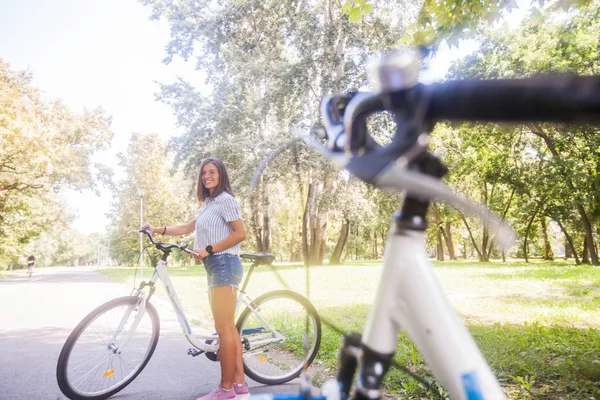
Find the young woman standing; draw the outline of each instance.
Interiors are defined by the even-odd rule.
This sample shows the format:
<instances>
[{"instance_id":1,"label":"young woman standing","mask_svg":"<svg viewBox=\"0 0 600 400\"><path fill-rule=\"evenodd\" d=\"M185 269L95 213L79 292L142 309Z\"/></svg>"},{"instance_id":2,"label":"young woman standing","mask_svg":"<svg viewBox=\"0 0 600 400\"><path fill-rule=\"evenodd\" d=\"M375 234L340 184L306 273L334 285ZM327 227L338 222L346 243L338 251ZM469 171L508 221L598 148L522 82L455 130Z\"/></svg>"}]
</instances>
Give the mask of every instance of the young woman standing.
<instances>
[{"instance_id":1,"label":"young woman standing","mask_svg":"<svg viewBox=\"0 0 600 400\"><path fill-rule=\"evenodd\" d=\"M156 227L146 224L151 233L174 236L188 234L195 231L195 240L194 247L202 261L207 272L209 297L215 325L219 338L219 357L221 368L221 381L218 388L197 400L224 400L249 395L248 388L244 378L241 340L235 325L234 318L238 286L242 279L243 271L241 262L238 256L240 244L246 237L240 206L232 192L225 165L219 159L206 159L201 163L197 187L198 200L203 204L197 217L185 224Z\"/></svg>"}]
</instances>

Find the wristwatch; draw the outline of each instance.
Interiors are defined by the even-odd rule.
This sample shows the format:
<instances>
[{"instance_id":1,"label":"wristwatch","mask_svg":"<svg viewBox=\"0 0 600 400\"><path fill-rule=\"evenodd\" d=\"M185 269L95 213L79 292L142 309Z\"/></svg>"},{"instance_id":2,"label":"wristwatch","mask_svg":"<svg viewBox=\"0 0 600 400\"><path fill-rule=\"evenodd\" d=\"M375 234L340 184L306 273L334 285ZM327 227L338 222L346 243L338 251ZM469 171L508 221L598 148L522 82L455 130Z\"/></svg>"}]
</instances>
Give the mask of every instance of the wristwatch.
<instances>
[{"instance_id":1,"label":"wristwatch","mask_svg":"<svg viewBox=\"0 0 600 400\"><path fill-rule=\"evenodd\" d=\"M205 250L207 251L209 255L214 255L213 249L212 245L207 245L209 246L206 246Z\"/></svg>"}]
</instances>

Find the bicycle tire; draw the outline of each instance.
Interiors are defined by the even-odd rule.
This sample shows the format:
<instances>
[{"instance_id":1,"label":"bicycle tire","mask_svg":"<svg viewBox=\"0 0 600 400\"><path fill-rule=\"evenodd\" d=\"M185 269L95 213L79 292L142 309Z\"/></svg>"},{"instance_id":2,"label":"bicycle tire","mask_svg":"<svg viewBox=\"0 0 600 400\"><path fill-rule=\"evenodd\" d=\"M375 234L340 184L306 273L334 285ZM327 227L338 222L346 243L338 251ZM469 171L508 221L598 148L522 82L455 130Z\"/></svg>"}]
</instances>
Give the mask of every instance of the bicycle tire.
<instances>
[{"instance_id":1,"label":"bicycle tire","mask_svg":"<svg viewBox=\"0 0 600 400\"><path fill-rule=\"evenodd\" d=\"M121 329L119 333L114 333L128 311L132 310L125 322L125 328L131 324L137 314L136 306L141 298L135 296L127 296L114 299L103 304L92 311L77 325L67 339L61 351L57 365L57 379L60 390L70 400L96 400L105 399L119 392L132 382L144 368L153 354L159 337L160 323L155 307L149 302L146 303L145 314L124 349L119 349L118 343L127 333L129 329ZM103 327L103 323L113 324L115 329L109 328L104 337L96 330ZM88 369L87 364L93 364L81 377L76 377L77 371L84 367ZM108 313L117 312L116 318ZM83 360L83 365L78 365L78 360ZM124 373L125 369L131 367L131 371ZM135 358L132 362L125 356ZM120 380L115 379L120 374Z\"/></svg>"},{"instance_id":2,"label":"bicycle tire","mask_svg":"<svg viewBox=\"0 0 600 400\"><path fill-rule=\"evenodd\" d=\"M259 311L260 315L277 331L285 336L285 340L280 342L260 346L253 348L253 343L260 337L273 334L257 317L255 313L249 308L245 309L240 316L236 325L242 339L244 372L250 378L260 383L272 385L285 383L299 376L304 368L305 362L310 366L318 352L321 340L321 321L317 311L307 298L295 292L288 290L278 290L261 295L253 301L252 307ZM308 322L309 344L307 352L304 347L304 340L306 329L306 322Z\"/></svg>"}]
</instances>

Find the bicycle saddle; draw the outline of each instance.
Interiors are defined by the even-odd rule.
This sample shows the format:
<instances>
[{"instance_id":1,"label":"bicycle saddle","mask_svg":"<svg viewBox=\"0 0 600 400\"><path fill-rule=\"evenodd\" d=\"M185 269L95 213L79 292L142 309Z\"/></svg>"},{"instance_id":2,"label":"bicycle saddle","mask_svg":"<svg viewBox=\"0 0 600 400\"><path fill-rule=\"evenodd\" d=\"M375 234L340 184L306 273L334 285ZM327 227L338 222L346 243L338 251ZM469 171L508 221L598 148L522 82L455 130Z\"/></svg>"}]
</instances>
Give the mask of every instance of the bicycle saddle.
<instances>
[{"instance_id":1,"label":"bicycle saddle","mask_svg":"<svg viewBox=\"0 0 600 400\"><path fill-rule=\"evenodd\" d=\"M269 265L274 261L275 257L273 254L264 252L260 252L262 253L252 254L240 254L240 258L249 259L254 261L258 263L259 264Z\"/></svg>"}]
</instances>

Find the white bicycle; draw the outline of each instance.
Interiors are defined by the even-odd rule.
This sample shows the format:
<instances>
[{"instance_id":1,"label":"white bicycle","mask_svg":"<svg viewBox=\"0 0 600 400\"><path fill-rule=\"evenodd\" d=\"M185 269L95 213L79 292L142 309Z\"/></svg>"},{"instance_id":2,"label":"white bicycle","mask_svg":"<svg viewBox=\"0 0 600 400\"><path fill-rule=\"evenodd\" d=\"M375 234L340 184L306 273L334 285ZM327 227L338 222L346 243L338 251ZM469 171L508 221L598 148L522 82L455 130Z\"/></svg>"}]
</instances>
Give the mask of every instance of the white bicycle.
<instances>
[{"instance_id":1,"label":"white bicycle","mask_svg":"<svg viewBox=\"0 0 600 400\"><path fill-rule=\"evenodd\" d=\"M600 122L600 76L583 77L571 76L502 80L452 81L428 85L418 84L420 61L415 52L394 52L382 58L371 71L376 92L359 92L330 96L322 101L321 107L324 129L316 129L317 136L298 134L302 139L320 152L338 167L379 188L406 193L401 210L394 217L384 255L384 265L374 304L369 314L364 334L351 333L345 337L340 352L340 363L336 378L325 383L319 396L311 395L308 377L303 380L300 393L252 396L256 399L284 400L336 400L348 398L364 400L375 400L381 398L381 383L393 360L399 331L403 329L423 355L435 378L447 391L454 400L504 400L506 396L469 332L446 298L435 276L425 248L426 213L432 198L457 208L464 214L479 218L488 228L501 248L509 248L514 242L514 232L486 209L457 195L440 180L448 170L437 157L427 151L430 133L438 120L494 121L515 122L546 121L579 123ZM392 113L397 124L397 130L390 143L384 146L379 144L369 135L367 117L382 111ZM439 393L432 392L432 396L442 399Z\"/></svg>"},{"instance_id":2,"label":"white bicycle","mask_svg":"<svg viewBox=\"0 0 600 400\"><path fill-rule=\"evenodd\" d=\"M95 309L78 324L67 339L59 356L57 368L58 385L65 396L71 399L105 399L120 391L135 379L149 361L155 349L159 338L160 322L156 309L150 302L158 280L163 283L184 334L193 347L187 353L192 356L204 354L213 361L218 361L219 342L217 334L195 335L181 306L167 270L167 258L173 248L192 254L196 254L184 244L165 244L155 241L147 230L140 230L162 254L149 281L143 283L128 296L113 299ZM290 290L279 290L266 293L253 300L244 292L254 269L260 265L271 265L275 257L267 253L255 254L243 254L239 256L253 262L238 293L236 316L242 305L246 308L238 315L237 326L242 340L244 371L249 378L264 384L281 384L296 378L316 357L321 342L321 320L315 308L306 297Z\"/></svg>"}]
</instances>

